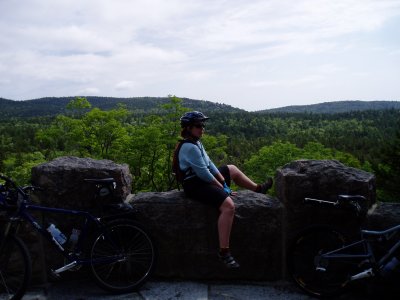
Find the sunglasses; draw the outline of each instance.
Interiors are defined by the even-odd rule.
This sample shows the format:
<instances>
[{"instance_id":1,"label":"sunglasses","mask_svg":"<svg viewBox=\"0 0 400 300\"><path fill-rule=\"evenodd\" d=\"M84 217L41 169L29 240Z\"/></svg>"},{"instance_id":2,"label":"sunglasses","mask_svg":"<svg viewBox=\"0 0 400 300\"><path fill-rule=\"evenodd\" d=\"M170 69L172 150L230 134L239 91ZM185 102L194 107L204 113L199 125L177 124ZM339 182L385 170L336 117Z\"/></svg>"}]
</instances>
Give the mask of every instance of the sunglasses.
<instances>
[{"instance_id":1,"label":"sunglasses","mask_svg":"<svg viewBox=\"0 0 400 300\"><path fill-rule=\"evenodd\" d=\"M200 123L192 125L197 128L205 128L205 124L203 123Z\"/></svg>"}]
</instances>

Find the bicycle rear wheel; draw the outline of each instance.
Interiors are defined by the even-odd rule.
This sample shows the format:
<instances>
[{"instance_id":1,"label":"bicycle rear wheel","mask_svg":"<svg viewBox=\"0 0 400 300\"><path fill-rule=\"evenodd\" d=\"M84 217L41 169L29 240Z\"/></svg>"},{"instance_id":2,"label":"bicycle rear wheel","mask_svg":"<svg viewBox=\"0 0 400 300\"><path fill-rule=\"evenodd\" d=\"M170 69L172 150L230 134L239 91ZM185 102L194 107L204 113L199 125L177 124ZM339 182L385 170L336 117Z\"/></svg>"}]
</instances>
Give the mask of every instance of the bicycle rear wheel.
<instances>
[{"instance_id":1,"label":"bicycle rear wheel","mask_svg":"<svg viewBox=\"0 0 400 300\"><path fill-rule=\"evenodd\" d=\"M116 220L109 223L104 230L95 240L92 246L91 253L91 269L97 283L103 288L114 293L124 293L134 291L144 284L151 274L154 268L156 256L155 248L152 239L142 226L130 220Z\"/></svg>"},{"instance_id":2,"label":"bicycle rear wheel","mask_svg":"<svg viewBox=\"0 0 400 300\"><path fill-rule=\"evenodd\" d=\"M348 261L337 259L326 259L322 261L319 260L321 254L341 248L345 245L345 237L337 231L328 227L312 227L299 234L289 249L287 259L289 273L299 287L307 293L317 297L327 297L339 294L347 285L351 268ZM324 269L317 269L317 265L322 268Z\"/></svg>"},{"instance_id":3,"label":"bicycle rear wheel","mask_svg":"<svg viewBox=\"0 0 400 300\"><path fill-rule=\"evenodd\" d=\"M21 299L25 293L31 277L31 261L29 253L24 243L20 239L15 236L9 236L2 241L0 247L0 299L14 300Z\"/></svg>"}]
</instances>

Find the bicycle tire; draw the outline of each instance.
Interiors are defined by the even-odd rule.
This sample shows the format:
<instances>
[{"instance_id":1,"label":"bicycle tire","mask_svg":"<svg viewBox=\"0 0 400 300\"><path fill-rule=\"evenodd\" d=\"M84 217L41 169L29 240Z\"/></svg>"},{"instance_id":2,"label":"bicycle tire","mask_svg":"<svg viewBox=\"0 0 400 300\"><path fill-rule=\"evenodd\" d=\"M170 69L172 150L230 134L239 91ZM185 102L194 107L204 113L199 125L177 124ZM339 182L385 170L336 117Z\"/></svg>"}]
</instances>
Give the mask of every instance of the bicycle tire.
<instances>
[{"instance_id":1,"label":"bicycle tire","mask_svg":"<svg viewBox=\"0 0 400 300\"><path fill-rule=\"evenodd\" d=\"M143 226L133 221L124 219L122 220L115 220L107 224L104 231L100 233L94 241L90 252L91 266L91 270L98 285L108 291L115 293L125 293L138 290L149 278L154 268L156 260L156 250L152 239Z\"/></svg>"},{"instance_id":2,"label":"bicycle tire","mask_svg":"<svg viewBox=\"0 0 400 300\"><path fill-rule=\"evenodd\" d=\"M0 249L0 299L15 300L21 299L25 293L30 281L32 272L30 255L24 243L17 237L13 235L10 235L1 242Z\"/></svg>"},{"instance_id":3,"label":"bicycle tire","mask_svg":"<svg viewBox=\"0 0 400 300\"><path fill-rule=\"evenodd\" d=\"M289 274L297 285L308 294L318 298L332 297L342 293L347 286L351 271L351 267L348 261L338 259L332 260L333 259L323 261L326 271L316 270L316 261L319 255L343 247L346 243L346 239L344 235L330 227L321 226L317 226L306 229L299 234L294 240L288 251L287 260Z\"/></svg>"}]
</instances>

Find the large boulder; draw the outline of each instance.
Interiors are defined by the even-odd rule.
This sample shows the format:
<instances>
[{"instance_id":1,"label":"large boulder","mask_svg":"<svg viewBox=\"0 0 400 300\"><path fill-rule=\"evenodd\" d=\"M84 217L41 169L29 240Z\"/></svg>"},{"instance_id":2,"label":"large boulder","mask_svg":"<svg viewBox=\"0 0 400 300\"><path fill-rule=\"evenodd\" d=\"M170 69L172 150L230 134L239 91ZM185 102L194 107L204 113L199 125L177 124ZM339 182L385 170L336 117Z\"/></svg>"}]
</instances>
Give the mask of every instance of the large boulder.
<instances>
[{"instance_id":1,"label":"large boulder","mask_svg":"<svg viewBox=\"0 0 400 300\"><path fill-rule=\"evenodd\" d=\"M33 195L32 199L36 202L44 206L59 208L88 211L97 216L103 215L103 205L114 202L122 202L130 192L132 180L128 165L124 165L117 164L109 160L96 160L89 158L67 157L61 157L52 161L35 166L32 170L32 180L33 185L42 187L44 191L37 194ZM79 229L83 228L84 218L80 216L46 212L42 214L38 212L34 212L39 222L44 226L48 226L49 223L53 223L68 237L71 233L73 227ZM41 262L40 268L43 270L43 261L48 269L52 268L54 269L64 265L64 258L56 252L54 248L48 241L44 240L42 245L42 240L32 238L32 245L28 248L33 249L44 249L42 253L44 257L39 257L34 259L34 264ZM112 197L95 197L96 191L96 186L92 183L84 182L88 178L112 178L117 182L116 189Z\"/></svg>"},{"instance_id":2,"label":"large boulder","mask_svg":"<svg viewBox=\"0 0 400 300\"><path fill-rule=\"evenodd\" d=\"M117 164L109 160L97 160L89 158L81 158L69 156L58 158L52 161L35 166L32 170L32 183L41 187L45 190L42 204L57 207L94 210L103 203L97 203L103 199L99 198L95 199L95 185L84 180L90 178L113 178L117 183L113 199L108 199L105 201L119 201L124 200L131 190L132 177L127 164Z\"/></svg>"},{"instance_id":3,"label":"large boulder","mask_svg":"<svg viewBox=\"0 0 400 300\"><path fill-rule=\"evenodd\" d=\"M343 230L348 231L352 229L357 229L359 221L352 212L344 210L339 210L330 205L308 205L303 202L305 197L332 201L336 201L338 195L343 194L364 196L367 200L364 206L368 209L375 202L375 175L361 170L349 167L335 160L298 160L288 164L277 170L276 177L276 186L277 196L285 206L286 210L287 226L287 232L289 236L296 231L312 224L328 224L343 228ZM368 210L364 209L365 214Z\"/></svg>"},{"instance_id":4,"label":"large boulder","mask_svg":"<svg viewBox=\"0 0 400 300\"><path fill-rule=\"evenodd\" d=\"M130 199L130 203L139 209L138 220L146 224L153 236L158 247L159 257L156 273L157 276L171 278L216 279L279 280L282 276L282 254L283 206L277 199L267 196L248 191L241 191L233 198L236 206L235 218L231 236L231 247L233 255L241 263L241 268L237 271L227 270L223 264L218 261L217 254L218 245L217 222L219 214L217 209L185 197L183 191L174 191L159 193L139 193Z\"/></svg>"},{"instance_id":5,"label":"large boulder","mask_svg":"<svg viewBox=\"0 0 400 300\"><path fill-rule=\"evenodd\" d=\"M372 230L383 230L400 224L400 203L389 203L381 202L383 203L378 203L371 208L368 213L367 221L364 227Z\"/></svg>"}]
</instances>

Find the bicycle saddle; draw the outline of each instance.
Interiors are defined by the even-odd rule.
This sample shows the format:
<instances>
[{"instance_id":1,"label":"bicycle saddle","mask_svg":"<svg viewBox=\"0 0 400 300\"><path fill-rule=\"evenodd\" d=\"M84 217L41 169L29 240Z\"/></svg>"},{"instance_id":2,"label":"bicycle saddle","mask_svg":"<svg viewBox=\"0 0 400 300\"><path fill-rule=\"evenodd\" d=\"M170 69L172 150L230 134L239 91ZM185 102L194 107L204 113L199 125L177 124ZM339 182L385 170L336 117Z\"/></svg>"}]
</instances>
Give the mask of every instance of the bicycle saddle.
<instances>
[{"instance_id":1,"label":"bicycle saddle","mask_svg":"<svg viewBox=\"0 0 400 300\"><path fill-rule=\"evenodd\" d=\"M364 201L367 199L363 196L359 195L338 195L338 200L355 201Z\"/></svg>"}]
</instances>

